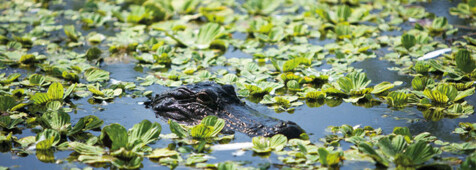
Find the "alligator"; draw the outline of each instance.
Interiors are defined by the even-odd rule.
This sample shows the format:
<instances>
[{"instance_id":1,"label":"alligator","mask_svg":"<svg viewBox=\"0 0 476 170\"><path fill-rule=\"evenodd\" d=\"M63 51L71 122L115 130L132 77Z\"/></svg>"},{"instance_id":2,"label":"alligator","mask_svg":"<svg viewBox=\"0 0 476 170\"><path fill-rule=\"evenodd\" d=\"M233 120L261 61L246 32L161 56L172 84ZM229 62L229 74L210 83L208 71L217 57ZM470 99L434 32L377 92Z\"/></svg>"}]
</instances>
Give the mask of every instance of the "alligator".
<instances>
[{"instance_id":1,"label":"alligator","mask_svg":"<svg viewBox=\"0 0 476 170\"><path fill-rule=\"evenodd\" d=\"M183 86L156 95L146 102L146 106L152 108L155 112L157 117L160 116L165 119L171 119L183 124L194 125L198 123L205 117L209 115L214 115L226 121L226 125L222 132L226 134L234 133L235 130L246 134L249 136L264 136L268 137L277 134L282 134L289 138L298 138L305 131L295 123L291 121L284 121L260 113L256 110L247 105L238 98L232 85L220 85L213 82L202 82L199 83Z\"/></svg>"}]
</instances>

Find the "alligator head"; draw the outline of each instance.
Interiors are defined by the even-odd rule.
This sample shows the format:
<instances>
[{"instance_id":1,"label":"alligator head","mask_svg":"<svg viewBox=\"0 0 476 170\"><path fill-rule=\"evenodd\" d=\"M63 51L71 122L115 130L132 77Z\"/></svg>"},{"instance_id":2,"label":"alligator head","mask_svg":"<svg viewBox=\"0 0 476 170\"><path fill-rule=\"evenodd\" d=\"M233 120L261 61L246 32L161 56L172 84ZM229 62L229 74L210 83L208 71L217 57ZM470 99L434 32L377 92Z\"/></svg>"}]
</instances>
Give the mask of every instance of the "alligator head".
<instances>
[{"instance_id":1,"label":"alligator head","mask_svg":"<svg viewBox=\"0 0 476 170\"><path fill-rule=\"evenodd\" d=\"M248 106L237 97L233 86L229 85L221 85L211 82L204 82L195 84L184 86L157 95L147 102L147 106L153 108L157 116L160 116L166 119L172 119L179 122L191 125L198 124L205 116L213 115L223 119L226 121L224 132L230 132L237 131L242 132L251 136L272 136L276 134L282 134L290 138L298 138L303 131L296 123L289 121L284 121L264 115Z\"/></svg>"}]
</instances>

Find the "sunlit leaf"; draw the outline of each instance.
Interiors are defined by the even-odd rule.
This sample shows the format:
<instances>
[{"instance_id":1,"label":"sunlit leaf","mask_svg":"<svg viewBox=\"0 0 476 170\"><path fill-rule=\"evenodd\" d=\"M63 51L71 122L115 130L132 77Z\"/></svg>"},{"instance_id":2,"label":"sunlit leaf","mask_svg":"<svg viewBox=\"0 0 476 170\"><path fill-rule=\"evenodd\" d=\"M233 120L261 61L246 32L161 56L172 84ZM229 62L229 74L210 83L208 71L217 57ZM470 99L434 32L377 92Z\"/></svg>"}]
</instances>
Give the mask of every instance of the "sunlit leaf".
<instances>
[{"instance_id":1,"label":"sunlit leaf","mask_svg":"<svg viewBox=\"0 0 476 170\"><path fill-rule=\"evenodd\" d=\"M60 142L61 138L61 136L59 132L55 130L51 129L46 129L36 135L36 141L45 141L40 145L40 150L43 149L48 149L52 147L52 146L56 146ZM36 146L38 150L39 149L38 147L40 143L40 142Z\"/></svg>"},{"instance_id":2,"label":"sunlit leaf","mask_svg":"<svg viewBox=\"0 0 476 170\"><path fill-rule=\"evenodd\" d=\"M56 130L60 132L65 132L69 129L71 125L70 121L70 117L68 113L57 111L53 111L55 112L47 112L43 114L39 120L40 124L45 128L52 129Z\"/></svg>"},{"instance_id":3,"label":"sunlit leaf","mask_svg":"<svg viewBox=\"0 0 476 170\"><path fill-rule=\"evenodd\" d=\"M148 120L144 120L138 124L135 124L132 128L128 133L129 138L128 141L132 143L135 143L135 141L139 141L143 144L141 145L146 145L154 141L159 137L161 130L161 126L160 124L156 122L152 123Z\"/></svg>"},{"instance_id":4,"label":"sunlit leaf","mask_svg":"<svg viewBox=\"0 0 476 170\"><path fill-rule=\"evenodd\" d=\"M389 82L384 82L380 83L374 86L374 87L371 93L374 94L378 94L393 88L395 85Z\"/></svg>"},{"instance_id":5,"label":"sunlit leaf","mask_svg":"<svg viewBox=\"0 0 476 170\"><path fill-rule=\"evenodd\" d=\"M87 69L84 73L84 75L87 81L92 82L100 82L104 81L109 80L109 72L105 71L101 69L95 68L89 68L91 69Z\"/></svg>"},{"instance_id":6,"label":"sunlit leaf","mask_svg":"<svg viewBox=\"0 0 476 170\"><path fill-rule=\"evenodd\" d=\"M272 147L271 149L269 138L264 137L260 136L256 137L253 137L252 140L253 145L252 150L258 153L265 153L270 152L272 151Z\"/></svg>"},{"instance_id":7,"label":"sunlit leaf","mask_svg":"<svg viewBox=\"0 0 476 170\"><path fill-rule=\"evenodd\" d=\"M93 146L78 142L70 142L68 143L69 147L73 148L73 150L81 154L86 155L100 155L104 153L106 151L102 148L97 146Z\"/></svg>"},{"instance_id":8,"label":"sunlit leaf","mask_svg":"<svg viewBox=\"0 0 476 170\"><path fill-rule=\"evenodd\" d=\"M213 127L213 130L210 135L214 137L215 135L216 137L225 126L225 120L223 119L221 119L215 116L208 116L204 118L203 118L200 124L204 124L204 125Z\"/></svg>"},{"instance_id":9,"label":"sunlit leaf","mask_svg":"<svg viewBox=\"0 0 476 170\"><path fill-rule=\"evenodd\" d=\"M287 137L281 134L276 134L278 135L274 135L270 140L270 147L276 151L280 151L284 148L287 143Z\"/></svg>"}]
</instances>

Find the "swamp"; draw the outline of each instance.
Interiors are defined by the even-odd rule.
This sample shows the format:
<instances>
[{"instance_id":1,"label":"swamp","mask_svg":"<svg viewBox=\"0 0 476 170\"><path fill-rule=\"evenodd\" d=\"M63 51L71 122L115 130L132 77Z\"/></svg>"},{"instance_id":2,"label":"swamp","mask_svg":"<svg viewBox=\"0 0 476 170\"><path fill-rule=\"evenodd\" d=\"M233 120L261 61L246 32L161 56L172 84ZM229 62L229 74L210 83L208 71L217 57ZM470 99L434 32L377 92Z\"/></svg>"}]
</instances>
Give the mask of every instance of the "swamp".
<instances>
[{"instance_id":1,"label":"swamp","mask_svg":"<svg viewBox=\"0 0 476 170\"><path fill-rule=\"evenodd\" d=\"M0 170L19 169L254 169L476 169L476 94L476 0L159 0L0 0ZM162 111L149 103L168 107L157 94L169 95L202 82L211 83L238 97L238 102L262 116L291 123L303 131L259 135L240 131L228 132L231 121L212 110L189 125L179 120L165 118ZM181 110L170 113L182 119L190 117ZM192 100L203 102L212 98L198 94ZM246 112L235 119L255 119Z\"/></svg>"}]
</instances>

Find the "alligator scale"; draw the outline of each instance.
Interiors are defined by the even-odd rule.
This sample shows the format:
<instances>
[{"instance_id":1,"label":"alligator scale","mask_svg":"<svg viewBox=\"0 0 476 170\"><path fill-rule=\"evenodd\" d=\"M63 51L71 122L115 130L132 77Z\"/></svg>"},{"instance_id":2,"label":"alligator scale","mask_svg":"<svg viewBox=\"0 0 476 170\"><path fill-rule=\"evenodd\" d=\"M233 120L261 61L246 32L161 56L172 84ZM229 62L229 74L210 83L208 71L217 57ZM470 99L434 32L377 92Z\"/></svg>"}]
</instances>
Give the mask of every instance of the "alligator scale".
<instances>
[{"instance_id":1,"label":"alligator scale","mask_svg":"<svg viewBox=\"0 0 476 170\"><path fill-rule=\"evenodd\" d=\"M271 136L277 134L282 134L290 138L298 138L303 131L296 123L289 121L284 121L264 115L248 106L237 97L233 86L229 85L221 85L211 82L203 82L195 84L180 87L155 96L147 104L147 106L153 108L156 114L166 119L172 119L178 122L193 125L199 123L201 119L209 115L214 115L225 120L226 124L224 131L226 133L237 131L253 136Z\"/></svg>"}]
</instances>

